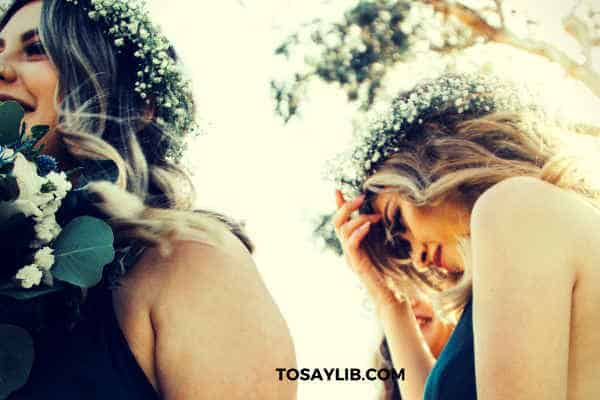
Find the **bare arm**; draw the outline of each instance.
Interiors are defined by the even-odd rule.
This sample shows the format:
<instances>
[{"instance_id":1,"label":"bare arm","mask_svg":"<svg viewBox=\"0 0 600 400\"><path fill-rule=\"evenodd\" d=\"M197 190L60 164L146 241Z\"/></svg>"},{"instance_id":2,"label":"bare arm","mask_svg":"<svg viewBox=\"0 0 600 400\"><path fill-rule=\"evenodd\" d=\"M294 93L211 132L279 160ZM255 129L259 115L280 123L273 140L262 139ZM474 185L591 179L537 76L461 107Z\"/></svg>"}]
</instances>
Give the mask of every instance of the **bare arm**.
<instances>
[{"instance_id":1,"label":"bare arm","mask_svg":"<svg viewBox=\"0 0 600 400\"><path fill-rule=\"evenodd\" d=\"M573 239L582 222L575 211L581 207L549 184L529 178L512 178L492 188L477 201L472 214L473 290L473 324L478 398L482 400L511 399L567 399L567 383L572 289L575 283L575 255L580 249Z\"/></svg>"},{"instance_id":2,"label":"bare arm","mask_svg":"<svg viewBox=\"0 0 600 400\"><path fill-rule=\"evenodd\" d=\"M405 369L406 381L397 381L404 400L419 400L423 398L425 384L428 376L435 363L435 359L419 331L412 309L408 301L399 301L392 297L389 300L378 305L378 313L388 344L394 366Z\"/></svg>"},{"instance_id":3,"label":"bare arm","mask_svg":"<svg viewBox=\"0 0 600 400\"><path fill-rule=\"evenodd\" d=\"M348 265L355 272L366 288L375 306L386 337L394 365L399 368L405 368L406 374L406 380L398 383L404 400L422 400L426 380L432 368L435 361L420 333L409 302L397 299L392 290L387 287L376 270L365 250L361 248L361 242L368 233L370 224L380 221L380 215L361 215L350 220L350 215L361 206L362 200L358 198L352 201L346 202L338 190L337 195L338 211L333 220L337 234L342 244Z\"/></svg>"},{"instance_id":4,"label":"bare arm","mask_svg":"<svg viewBox=\"0 0 600 400\"><path fill-rule=\"evenodd\" d=\"M163 398L168 400L201 399L296 399L296 383L278 380L275 368L292 368L296 366L294 350L287 326L261 279L250 257L237 240L232 238L227 246L216 248L192 242L180 242L172 255L156 267L168 269L163 275L164 280L151 311L151 317L156 339L155 360L159 389Z\"/></svg>"}]
</instances>

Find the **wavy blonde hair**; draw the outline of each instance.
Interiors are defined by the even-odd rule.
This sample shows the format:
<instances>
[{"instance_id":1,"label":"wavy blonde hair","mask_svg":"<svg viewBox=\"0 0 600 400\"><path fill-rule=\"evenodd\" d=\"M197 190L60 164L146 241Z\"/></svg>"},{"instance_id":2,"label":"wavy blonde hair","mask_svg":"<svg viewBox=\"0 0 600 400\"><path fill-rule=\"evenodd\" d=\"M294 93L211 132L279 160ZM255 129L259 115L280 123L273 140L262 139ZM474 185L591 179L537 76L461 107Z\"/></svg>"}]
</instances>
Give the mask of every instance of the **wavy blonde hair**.
<instances>
[{"instance_id":1,"label":"wavy blonde hair","mask_svg":"<svg viewBox=\"0 0 600 400\"><path fill-rule=\"evenodd\" d=\"M481 194L498 182L514 176L528 176L535 177L559 187L578 193L596 207L600 204L600 187L597 177L600 142L594 131L574 130L563 124L541 122L538 114L497 112L485 115L459 114L449 110L437 117L423 122L419 131L403 144L399 151L387 159L377 171L365 181L364 188L375 195L383 191L395 191L416 206L433 206L447 200L458 200L471 209ZM387 228L380 225L368 236L365 244L371 257L382 273L394 277L408 277L419 288L428 292L441 291L436 303L444 315L463 307L471 294L471 279L470 242L468 237L457 238L466 273L453 286L435 269L423 271L416 270L407 251L390 251L390 245L394 245L394 236Z\"/></svg>"},{"instance_id":2,"label":"wavy blonde hair","mask_svg":"<svg viewBox=\"0 0 600 400\"><path fill-rule=\"evenodd\" d=\"M471 209L479 196L496 183L513 176L530 176L579 194L595 207L600 208L600 183L597 176L599 170L600 142L597 129L583 125L569 126L555 122L541 122L539 114L497 112L484 115L459 114L448 110L435 118L425 121L419 130L364 183L364 189L372 198L383 191L395 191L416 206L435 205L447 200L458 200ZM392 281L400 291L422 290L431 296L437 313L448 319L456 319L471 295L472 284L471 277L470 239L466 237L457 238L459 252L463 260L465 273L454 285L435 269L419 270L412 264L408 249L394 250L394 234L381 223L373 226L364 243L368 253L382 275ZM380 367L391 367L391 360L385 337L375 355L375 366ZM400 399L397 385L385 383L379 398L387 400ZM412 285L406 286L407 279Z\"/></svg>"}]
</instances>

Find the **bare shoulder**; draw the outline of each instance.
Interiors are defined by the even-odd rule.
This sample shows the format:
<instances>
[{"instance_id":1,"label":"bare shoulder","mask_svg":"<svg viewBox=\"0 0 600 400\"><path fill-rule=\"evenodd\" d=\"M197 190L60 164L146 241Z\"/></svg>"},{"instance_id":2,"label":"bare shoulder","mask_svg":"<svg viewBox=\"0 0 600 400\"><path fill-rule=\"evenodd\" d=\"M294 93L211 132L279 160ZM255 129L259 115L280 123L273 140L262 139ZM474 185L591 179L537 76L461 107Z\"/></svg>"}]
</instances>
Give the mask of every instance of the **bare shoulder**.
<instances>
[{"instance_id":1,"label":"bare shoulder","mask_svg":"<svg viewBox=\"0 0 600 400\"><path fill-rule=\"evenodd\" d=\"M525 241L531 244L532 240L543 244L546 249L555 245L570 252L574 263L578 263L585 258L594 243L598 244L597 227L600 222L600 212L577 194L533 177L519 176L508 178L493 186L483 193L476 202L471 212L471 232L478 232L501 245L503 240L508 242Z\"/></svg>"},{"instance_id":2,"label":"bare shoulder","mask_svg":"<svg viewBox=\"0 0 600 400\"><path fill-rule=\"evenodd\" d=\"M146 288L152 326L155 333L155 356L156 374L161 394L168 399L208 398L253 399L295 399L295 385L290 382L278 382L275 368L287 368L295 366L295 353L287 325L263 281L250 255L242 243L232 234L227 234L219 245L211 245L190 241L177 242L168 257L161 257L157 250L149 249L134 272L140 275L140 285Z\"/></svg>"},{"instance_id":3,"label":"bare shoulder","mask_svg":"<svg viewBox=\"0 0 600 400\"><path fill-rule=\"evenodd\" d=\"M567 192L549 183L533 177L523 176L516 176L504 180L494 185L484 192L476 201L472 213L472 217L488 217L492 214L514 214L522 210L528 213L541 212L552 210L559 206L568 198L573 198Z\"/></svg>"},{"instance_id":4,"label":"bare shoulder","mask_svg":"<svg viewBox=\"0 0 600 400\"><path fill-rule=\"evenodd\" d=\"M488 224L498 220L504 223L517 223L521 225L527 222L538 222L545 223L549 226L555 225L564 227L565 222L570 225L584 223L592 216L598 215L598 210L593 207L578 194L558 187L549 183L533 177L518 176L506 179L496 184L484 192L475 202L472 212L472 224L483 219Z\"/></svg>"}]
</instances>

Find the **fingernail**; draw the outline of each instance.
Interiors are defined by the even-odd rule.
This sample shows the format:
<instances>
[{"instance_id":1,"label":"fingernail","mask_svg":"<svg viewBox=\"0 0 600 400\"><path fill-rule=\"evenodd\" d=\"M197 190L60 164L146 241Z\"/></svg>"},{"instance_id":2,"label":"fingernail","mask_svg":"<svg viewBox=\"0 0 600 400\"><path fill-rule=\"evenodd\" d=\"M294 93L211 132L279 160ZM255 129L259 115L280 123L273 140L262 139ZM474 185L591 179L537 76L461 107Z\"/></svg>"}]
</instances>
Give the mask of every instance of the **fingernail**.
<instances>
[{"instance_id":1,"label":"fingernail","mask_svg":"<svg viewBox=\"0 0 600 400\"><path fill-rule=\"evenodd\" d=\"M366 230L370 225L370 222L367 222L363 224L359 229L362 231Z\"/></svg>"}]
</instances>

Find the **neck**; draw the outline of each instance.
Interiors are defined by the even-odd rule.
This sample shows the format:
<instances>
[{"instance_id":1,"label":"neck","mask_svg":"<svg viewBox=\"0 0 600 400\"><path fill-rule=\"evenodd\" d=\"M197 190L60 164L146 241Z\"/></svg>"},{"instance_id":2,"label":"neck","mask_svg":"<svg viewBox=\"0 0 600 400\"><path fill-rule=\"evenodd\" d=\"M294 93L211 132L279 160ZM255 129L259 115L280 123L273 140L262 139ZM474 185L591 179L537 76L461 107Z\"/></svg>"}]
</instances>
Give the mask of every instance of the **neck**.
<instances>
[{"instance_id":1,"label":"neck","mask_svg":"<svg viewBox=\"0 0 600 400\"><path fill-rule=\"evenodd\" d=\"M439 335L439 339L431 349L432 355L437 359L439 355L442 351L450 336L454 328L454 324L448 324L444 323L443 326L444 331L443 334Z\"/></svg>"},{"instance_id":2,"label":"neck","mask_svg":"<svg viewBox=\"0 0 600 400\"><path fill-rule=\"evenodd\" d=\"M65 145L59 132L53 129L40 139L36 145L37 148L43 146L42 153L51 156L56 160L61 171L69 171L77 166L77 160L69 153L66 145Z\"/></svg>"}]
</instances>

